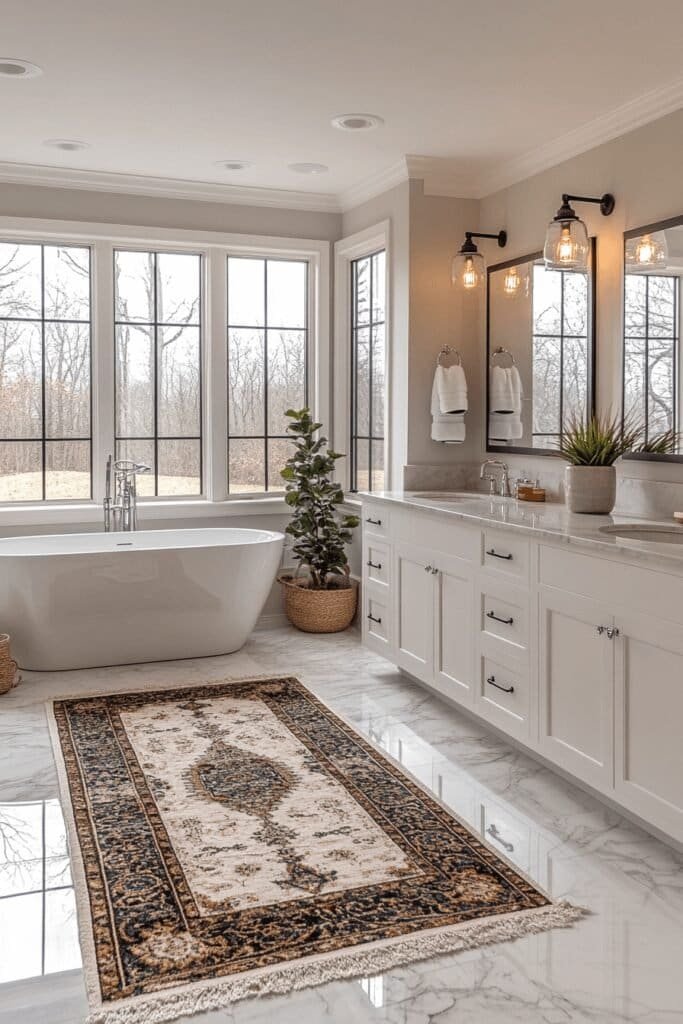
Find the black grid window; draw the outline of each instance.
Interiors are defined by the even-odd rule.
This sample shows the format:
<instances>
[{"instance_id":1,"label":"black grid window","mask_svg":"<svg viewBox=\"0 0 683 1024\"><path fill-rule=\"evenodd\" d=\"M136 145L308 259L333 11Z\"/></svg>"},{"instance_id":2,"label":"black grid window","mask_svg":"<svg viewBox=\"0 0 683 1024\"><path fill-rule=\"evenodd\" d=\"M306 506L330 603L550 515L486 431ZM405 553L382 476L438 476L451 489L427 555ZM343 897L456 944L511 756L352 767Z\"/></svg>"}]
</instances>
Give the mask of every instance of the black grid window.
<instances>
[{"instance_id":1,"label":"black grid window","mask_svg":"<svg viewBox=\"0 0 683 1024\"><path fill-rule=\"evenodd\" d=\"M138 493L147 496L191 496L201 494L203 489L202 412L202 259L199 254L160 251L117 250L114 254L115 348L115 425L116 457L141 463L150 467L151 475L138 477Z\"/></svg>"},{"instance_id":2,"label":"black grid window","mask_svg":"<svg viewBox=\"0 0 683 1024\"><path fill-rule=\"evenodd\" d=\"M88 500L91 496L91 273L89 248L54 244L0 242L0 502Z\"/></svg>"},{"instance_id":3,"label":"black grid window","mask_svg":"<svg viewBox=\"0 0 683 1024\"><path fill-rule=\"evenodd\" d=\"M382 250L351 262L351 459L350 464L351 490L376 491L384 488L385 476L384 444L385 426L386 302L385 267L386 252Z\"/></svg>"},{"instance_id":4,"label":"black grid window","mask_svg":"<svg viewBox=\"0 0 683 1024\"><path fill-rule=\"evenodd\" d=\"M624 385L623 406L625 418L643 425L644 442L668 430L675 430L678 419L677 357L680 332L680 280L677 276L627 273L625 277L624 330Z\"/></svg>"},{"instance_id":5,"label":"black grid window","mask_svg":"<svg viewBox=\"0 0 683 1024\"><path fill-rule=\"evenodd\" d=\"M539 448L558 448L561 433L574 420L584 420L588 412L591 374L589 349L590 315L589 275L564 271L548 270L541 264L535 264L533 270L533 293L532 297L533 349L533 446Z\"/></svg>"},{"instance_id":6,"label":"black grid window","mask_svg":"<svg viewBox=\"0 0 683 1024\"><path fill-rule=\"evenodd\" d=\"M285 485L279 474L291 452L291 443L286 434L288 408L300 409L308 404L308 262L300 260L229 256L227 260L228 321L227 326L228 365L228 491L230 495L282 491Z\"/></svg>"}]
</instances>

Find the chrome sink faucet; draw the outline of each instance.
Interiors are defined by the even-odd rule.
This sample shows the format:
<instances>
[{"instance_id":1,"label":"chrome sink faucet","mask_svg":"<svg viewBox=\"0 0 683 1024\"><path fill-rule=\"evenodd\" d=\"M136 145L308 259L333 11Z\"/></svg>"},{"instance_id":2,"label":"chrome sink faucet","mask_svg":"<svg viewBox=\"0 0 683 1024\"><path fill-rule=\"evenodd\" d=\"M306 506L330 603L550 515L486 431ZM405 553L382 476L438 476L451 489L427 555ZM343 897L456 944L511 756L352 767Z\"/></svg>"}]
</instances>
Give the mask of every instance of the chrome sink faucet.
<instances>
[{"instance_id":1,"label":"chrome sink faucet","mask_svg":"<svg viewBox=\"0 0 683 1024\"><path fill-rule=\"evenodd\" d=\"M481 465L480 472L480 479L489 481L489 495L496 495L496 478L494 474L487 472L487 468L496 469L500 469L500 484L498 493L502 497L510 497L509 478L509 473L507 464L499 460L493 459L488 459Z\"/></svg>"},{"instance_id":2,"label":"chrome sink faucet","mask_svg":"<svg viewBox=\"0 0 683 1024\"><path fill-rule=\"evenodd\" d=\"M106 470L104 508L104 532L129 532L137 529L137 496L136 479L137 475L151 473L150 467L127 460L118 460L113 463L111 454L107 459ZM114 496L112 500L112 468L113 470Z\"/></svg>"}]
</instances>

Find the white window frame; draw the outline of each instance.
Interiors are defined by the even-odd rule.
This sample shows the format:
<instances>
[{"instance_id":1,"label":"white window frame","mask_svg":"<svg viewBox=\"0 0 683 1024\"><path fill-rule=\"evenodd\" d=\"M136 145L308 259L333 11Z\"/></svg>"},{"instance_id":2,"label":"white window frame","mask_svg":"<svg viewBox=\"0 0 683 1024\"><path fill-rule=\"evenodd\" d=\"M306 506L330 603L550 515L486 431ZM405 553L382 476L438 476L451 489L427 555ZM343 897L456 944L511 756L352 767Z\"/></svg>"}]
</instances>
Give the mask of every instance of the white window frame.
<instances>
[{"instance_id":1,"label":"white window frame","mask_svg":"<svg viewBox=\"0 0 683 1024\"><path fill-rule=\"evenodd\" d=\"M91 248L92 340L92 501L0 503L0 526L103 522L105 459L114 449L114 325L113 252L118 248L199 253L202 257L203 278L202 315L203 414L202 431L204 478L202 496L195 498L139 498L139 519L143 520L253 514L271 514L287 510L282 497L265 493L248 497L228 495L227 401L227 256L247 255L252 257L305 259L308 264L308 394L314 416L324 423L329 423L330 399L329 305L330 301L330 243L323 240L66 221L0 217L0 241L39 242L87 245Z\"/></svg>"},{"instance_id":2,"label":"white window frame","mask_svg":"<svg viewBox=\"0 0 683 1024\"><path fill-rule=\"evenodd\" d=\"M352 370L351 267L353 262L381 250L385 251L385 373L384 455L385 489L391 491L391 477L390 442L392 431L390 416L391 403L392 357L390 254L390 221L386 220L336 242L334 249L334 414L333 442L335 449L349 455L351 440L351 374ZM350 460L348 456L338 464L338 479L345 491L350 493Z\"/></svg>"}]
</instances>

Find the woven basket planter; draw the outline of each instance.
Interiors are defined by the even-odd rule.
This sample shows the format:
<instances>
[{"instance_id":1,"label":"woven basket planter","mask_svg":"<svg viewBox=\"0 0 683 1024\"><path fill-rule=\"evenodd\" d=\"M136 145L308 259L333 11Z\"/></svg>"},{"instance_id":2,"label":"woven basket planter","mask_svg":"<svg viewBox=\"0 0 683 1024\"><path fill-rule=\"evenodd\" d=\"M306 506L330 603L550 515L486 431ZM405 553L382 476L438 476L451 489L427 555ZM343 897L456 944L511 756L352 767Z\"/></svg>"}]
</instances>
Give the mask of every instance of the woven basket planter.
<instances>
[{"instance_id":1,"label":"woven basket planter","mask_svg":"<svg viewBox=\"0 0 683 1024\"><path fill-rule=\"evenodd\" d=\"M330 589L314 589L310 587L310 581L305 578L298 578L290 574L284 573L277 578L283 587L285 610L289 621L300 630L313 633L331 633L345 630L352 622L356 613L358 589L358 581L343 577L344 584Z\"/></svg>"},{"instance_id":2,"label":"woven basket planter","mask_svg":"<svg viewBox=\"0 0 683 1024\"><path fill-rule=\"evenodd\" d=\"M0 694L6 693L18 683L17 664L10 656L10 638L8 634L0 634Z\"/></svg>"}]
</instances>

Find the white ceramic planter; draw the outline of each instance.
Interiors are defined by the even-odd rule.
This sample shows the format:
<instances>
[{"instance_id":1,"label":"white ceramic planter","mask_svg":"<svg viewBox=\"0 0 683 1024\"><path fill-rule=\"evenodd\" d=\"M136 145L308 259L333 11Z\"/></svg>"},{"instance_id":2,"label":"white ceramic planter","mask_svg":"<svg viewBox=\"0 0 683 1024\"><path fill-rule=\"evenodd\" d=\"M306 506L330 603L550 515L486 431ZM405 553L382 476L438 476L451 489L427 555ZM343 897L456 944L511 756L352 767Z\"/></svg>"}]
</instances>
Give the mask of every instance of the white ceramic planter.
<instances>
[{"instance_id":1,"label":"white ceramic planter","mask_svg":"<svg viewBox=\"0 0 683 1024\"><path fill-rule=\"evenodd\" d=\"M609 514L614 507L616 499L616 470L614 466L568 466L565 470L565 495L567 505L571 513L598 514Z\"/></svg>"},{"instance_id":2,"label":"white ceramic planter","mask_svg":"<svg viewBox=\"0 0 683 1024\"><path fill-rule=\"evenodd\" d=\"M609 515L616 500L616 469L612 466L567 466L564 472L564 494L569 512L581 512L592 515Z\"/></svg>"}]
</instances>

